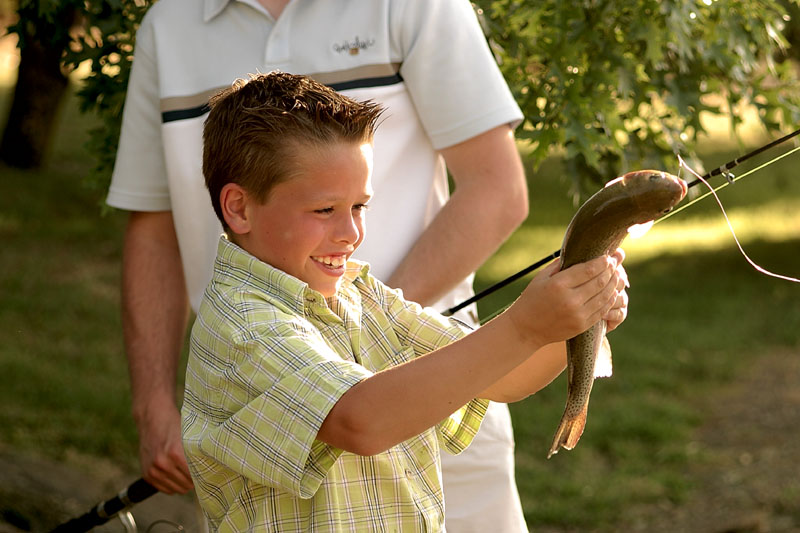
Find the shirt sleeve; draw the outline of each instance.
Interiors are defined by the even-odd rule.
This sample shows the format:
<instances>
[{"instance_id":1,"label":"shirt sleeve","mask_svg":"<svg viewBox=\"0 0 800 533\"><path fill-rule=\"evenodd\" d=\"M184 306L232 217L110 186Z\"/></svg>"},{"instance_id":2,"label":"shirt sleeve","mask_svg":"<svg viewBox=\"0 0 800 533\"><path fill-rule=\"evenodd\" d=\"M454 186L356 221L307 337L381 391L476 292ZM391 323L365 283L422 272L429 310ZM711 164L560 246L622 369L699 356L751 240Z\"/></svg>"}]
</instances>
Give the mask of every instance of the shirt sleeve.
<instances>
[{"instance_id":1,"label":"shirt sleeve","mask_svg":"<svg viewBox=\"0 0 800 533\"><path fill-rule=\"evenodd\" d=\"M424 127L437 150L457 144L500 125L508 124L515 128L521 121L522 114L496 63L470 2L465 0L438 0L434 2L398 1L391 15L393 46L399 49L399 55L404 58L400 70Z\"/></svg>"},{"instance_id":2,"label":"shirt sleeve","mask_svg":"<svg viewBox=\"0 0 800 533\"><path fill-rule=\"evenodd\" d=\"M405 300L402 296L402 291L390 288L367 273L365 280L372 285L375 293L401 343L411 347L417 357L424 355L464 337L470 329L457 321L443 316L432 308L423 308L419 304ZM458 454L468 447L478 430L488 407L490 401L483 399L473 399L437 425L437 433L440 445L451 454Z\"/></svg>"},{"instance_id":3,"label":"shirt sleeve","mask_svg":"<svg viewBox=\"0 0 800 533\"><path fill-rule=\"evenodd\" d=\"M137 33L136 48L125 100L120 138L110 188L106 201L110 206L133 211L159 211L170 210L170 199L162 141L158 67L154 31L147 14Z\"/></svg>"},{"instance_id":4,"label":"shirt sleeve","mask_svg":"<svg viewBox=\"0 0 800 533\"><path fill-rule=\"evenodd\" d=\"M329 411L348 389L372 374L354 362L343 360L328 347L322 339L295 335L283 330L279 335L261 333L240 345L246 355L236 367L226 371L227 390L217 392L223 397L220 403L240 403L234 397L241 394L250 399L220 424L208 430L199 441L200 450L217 462L252 481L288 492L300 498L311 498L342 451L317 440L317 434Z\"/></svg>"}]
</instances>

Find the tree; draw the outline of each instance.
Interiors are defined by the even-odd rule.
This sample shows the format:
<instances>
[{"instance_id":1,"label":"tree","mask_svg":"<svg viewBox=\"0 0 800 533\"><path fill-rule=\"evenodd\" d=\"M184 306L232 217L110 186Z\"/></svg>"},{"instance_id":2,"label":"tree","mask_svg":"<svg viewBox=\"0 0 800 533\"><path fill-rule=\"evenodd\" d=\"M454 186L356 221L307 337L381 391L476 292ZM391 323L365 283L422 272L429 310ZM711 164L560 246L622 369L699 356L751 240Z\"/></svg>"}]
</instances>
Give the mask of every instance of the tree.
<instances>
[{"instance_id":1,"label":"tree","mask_svg":"<svg viewBox=\"0 0 800 533\"><path fill-rule=\"evenodd\" d=\"M103 125L90 132L90 148L98 160L95 176L90 182L100 187L107 185L115 155L127 82L132 60L135 31L151 1L141 0L19 0L18 22L8 29L19 36L20 59L19 74L9 118L0 147L0 159L10 165L28 168L39 166L48 147L54 119L68 82L67 74L85 60L91 63L91 73L78 93L83 111L97 111Z\"/></svg>"},{"instance_id":2,"label":"tree","mask_svg":"<svg viewBox=\"0 0 800 533\"><path fill-rule=\"evenodd\" d=\"M703 132L699 113L728 114L733 130L740 122L744 104L755 104L762 122L770 130L799 122L800 102L796 76L789 63L776 63L773 58L782 56L788 44L782 33L788 17L781 2L769 0L661 0L584 0L576 3L556 0L477 0L479 13L503 71L526 117L517 135L531 145L534 165L540 164L554 146L565 148L565 162L578 192L584 192L636 166L675 168L675 154L692 155L699 134ZM710 96L722 96L727 105L722 107ZM786 3L797 6L797 0Z\"/></svg>"},{"instance_id":3,"label":"tree","mask_svg":"<svg viewBox=\"0 0 800 533\"><path fill-rule=\"evenodd\" d=\"M23 168L34 168L41 164L52 134L54 119L68 84L67 71L62 62L63 52L71 40L69 32L75 21L76 11L73 5L58 6L48 9L33 2L21 2L18 11L19 21L8 30L17 33L20 56L17 82L6 126L0 147L0 160L12 166Z\"/></svg>"},{"instance_id":4,"label":"tree","mask_svg":"<svg viewBox=\"0 0 800 533\"><path fill-rule=\"evenodd\" d=\"M583 0L572 2L553 0L476 0L475 6L500 65L526 117L516 136L530 145L533 164L538 166L553 149L563 149L568 173L575 181L575 193L588 192L623 171L643 166L675 168L675 152L691 156L702 128L700 112L729 115L734 131L747 102L757 106L761 120L769 130L796 123L800 117L800 91L796 90L798 79L790 62L779 62L789 45L782 32L795 28L785 9L797 10L800 0ZM79 93L82 109L99 113L104 125L91 133L91 150L99 160L92 184L105 191L116 152L123 103L132 59L135 31L151 0L21 0L21 24L23 6L38 6L34 17L50 16L71 7L79 12L82 31L73 33L73 39L61 58L68 69L85 60L92 61L92 71ZM711 96L723 97L726 106L720 106Z\"/></svg>"},{"instance_id":5,"label":"tree","mask_svg":"<svg viewBox=\"0 0 800 533\"><path fill-rule=\"evenodd\" d=\"M94 154L97 163L93 173L87 180L88 185L96 189L104 197L109 183L117 150L122 118L122 113L133 57L136 32L143 17L154 0L87 0L82 11L84 19L84 30L74 42L72 47L65 55L65 63L74 67L85 61L90 61L91 71L78 92L82 112L95 112L101 120L101 125L90 131L89 150Z\"/></svg>"}]
</instances>

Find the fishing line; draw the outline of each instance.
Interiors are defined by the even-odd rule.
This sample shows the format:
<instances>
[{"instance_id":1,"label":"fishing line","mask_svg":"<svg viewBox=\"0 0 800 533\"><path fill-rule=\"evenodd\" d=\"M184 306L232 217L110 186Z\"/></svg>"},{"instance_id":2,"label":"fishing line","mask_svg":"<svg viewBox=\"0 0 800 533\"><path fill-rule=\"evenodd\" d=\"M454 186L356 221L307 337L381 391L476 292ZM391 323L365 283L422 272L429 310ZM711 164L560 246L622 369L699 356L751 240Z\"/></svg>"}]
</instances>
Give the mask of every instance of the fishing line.
<instances>
[{"instance_id":1,"label":"fishing line","mask_svg":"<svg viewBox=\"0 0 800 533\"><path fill-rule=\"evenodd\" d=\"M700 180L688 184L689 189L702 181L702 179L708 179L717 175L724 175L731 183L732 177L730 170L747 160L788 140L800 134L800 128L782 137L764 145L713 170L702 177L697 176Z\"/></svg>"},{"instance_id":2,"label":"fishing line","mask_svg":"<svg viewBox=\"0 0 800 533\"><path fill-rule=\"evenodd\" d=\"M714 188L702 177L687 164L679 154L678 157L680 168L684 168L696 177L701 182L709 188L710 192L705 195L712 194L717 202L721 210L730 231L739 250L748 263L759 272L766 275L780 279L792 282L800 283L800 279L795 278L774 273L765 269L754 262L745 252L737 236L721 201ZM791 151L800 149L799 147ZM720 189L728 184L724 184ZM778 160L777 157L773 162Z\"/></svg>"},{"instance_id":3,"label":"fishing line","mask_svg":"<svg viewBox=\"0 0 800 533\"><path fill-rule=\"evenodd\" d=\"M669 213L658 219L653 223L659 223L668 218L682 211L695 203L740 180L800 150L800 146L797 147L738 176L729 175L727 181L714 189L708 184L707 180L711 173L703 177L687 167L698 179L688 184L690 188L695 185L703 183L711 190L697 197L691 201L679 207L674 209ZM685 165L685 161L678 156L681 163Z\"/></svg>"}]
</instances>

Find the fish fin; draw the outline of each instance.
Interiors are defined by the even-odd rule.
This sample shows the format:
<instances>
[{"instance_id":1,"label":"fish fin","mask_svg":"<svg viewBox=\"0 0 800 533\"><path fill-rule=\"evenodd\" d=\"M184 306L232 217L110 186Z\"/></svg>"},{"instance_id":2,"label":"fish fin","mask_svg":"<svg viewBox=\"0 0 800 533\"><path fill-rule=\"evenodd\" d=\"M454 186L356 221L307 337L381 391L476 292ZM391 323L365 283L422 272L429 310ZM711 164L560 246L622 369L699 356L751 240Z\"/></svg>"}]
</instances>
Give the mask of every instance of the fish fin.
<instances>
[{"instance_id":1,"label":"fish fin","mask_svg":"<svg viewBox=\"0 0 800 533\"><path fill-rule=\"evenodd\" d=\"M547 457L548 459L553 455L557 453L561 447L569 450L573 449L578 442L584 430L586 422L588 410L588 402L583 408L579 414L572 418L567 418L565 413L557 430L554 439Z\"/></svg>"},{"instance_id":2,"label":"fish fin","mask_svg":"<svg viewBox=\"0 0 800 533\"><path fill-rule=\"evenodd\" d=\"M612 374L612 359L610 343L605 335L603 335L602 340L600 344L595 362L594 371L594 377L610 377Z\"/></svg>"}]
</instances>

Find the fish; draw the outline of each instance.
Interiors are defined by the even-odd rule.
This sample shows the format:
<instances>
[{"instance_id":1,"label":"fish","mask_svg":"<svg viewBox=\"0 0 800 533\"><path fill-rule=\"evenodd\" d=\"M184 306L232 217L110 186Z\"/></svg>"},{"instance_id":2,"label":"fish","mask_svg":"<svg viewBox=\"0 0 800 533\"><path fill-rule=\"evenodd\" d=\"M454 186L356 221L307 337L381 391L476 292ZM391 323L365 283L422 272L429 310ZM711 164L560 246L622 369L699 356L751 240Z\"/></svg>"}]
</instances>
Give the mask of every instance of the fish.
<instances>
[{"instance_id":1,"label":"fish","mask_svg":"<svg viewBox=\"0 0 800 533\"><path fill-rule=\"evenodd\" d=\"M672 210L686 195L688 187L685 181L666 172L654 170L640 170L627 173L610 181L583 204L574 215L566 230L560 253L561 270L615 251L627 235L629 228L651 223ZM561 448L569 450L574 448L583 433L587 418L589 398L596 377L608 377L612 374L611 351L606 335L607 325L605 320L600 320L585 331L567 341L567 373L568 381L566 405L547 457L549 458Z\"/></svg>"}]
</instances>

